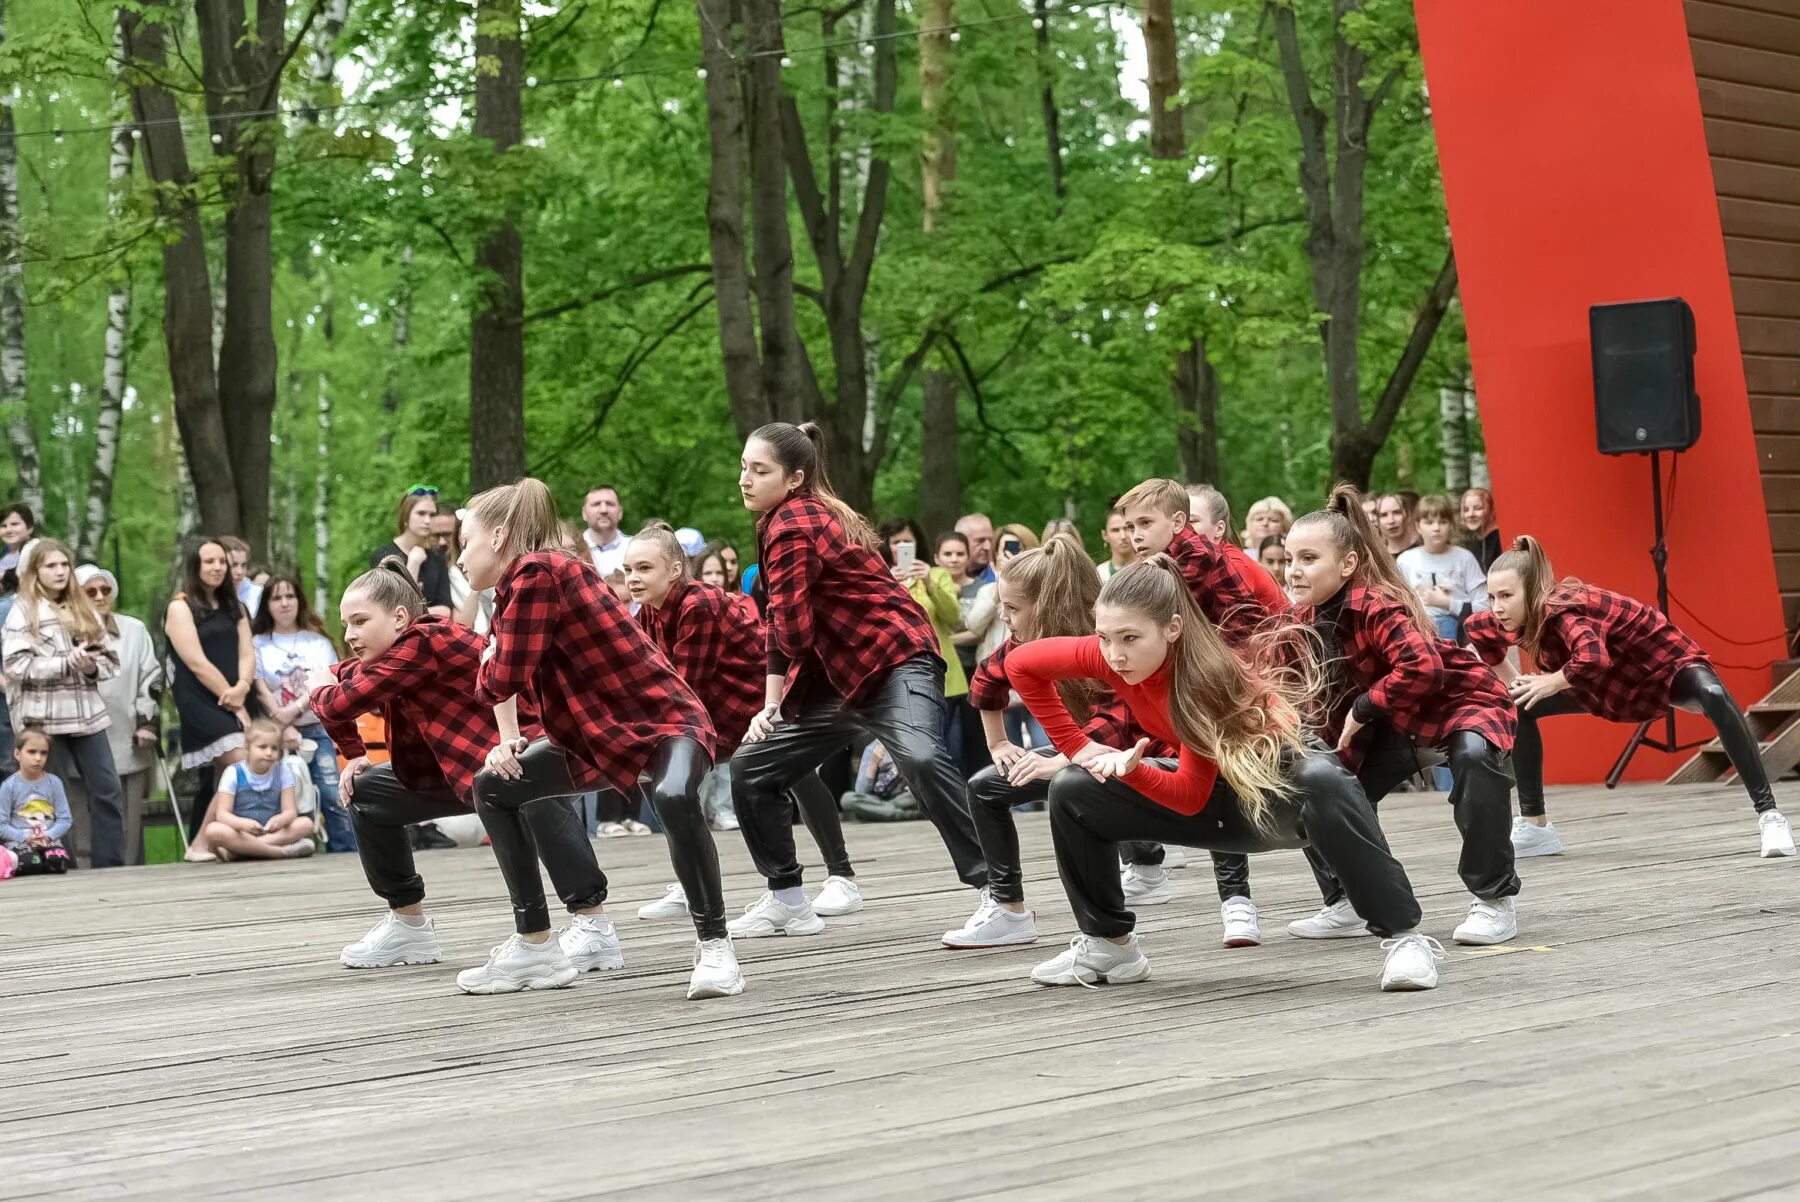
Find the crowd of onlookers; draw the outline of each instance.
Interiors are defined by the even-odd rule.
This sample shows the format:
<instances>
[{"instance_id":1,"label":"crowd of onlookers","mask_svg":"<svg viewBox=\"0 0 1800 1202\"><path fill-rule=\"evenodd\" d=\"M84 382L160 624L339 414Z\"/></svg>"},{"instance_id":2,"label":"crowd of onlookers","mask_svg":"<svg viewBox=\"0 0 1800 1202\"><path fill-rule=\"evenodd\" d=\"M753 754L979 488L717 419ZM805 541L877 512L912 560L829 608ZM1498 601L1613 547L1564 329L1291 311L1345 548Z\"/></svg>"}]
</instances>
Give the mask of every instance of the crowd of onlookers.
<instances>
[{"instance_id":1,"label":"crowd of onlookers","mask_svg":"<svg viewBox=\"0 0 1800 1202\"><path fill-rule=\"evenodd\" d=\"M161 758L163 691L172 694L185 809L188 859L285 858L310 854L320 839L330 852L355 850L355 830L338 797L337 749L307 705L307 675L341 657L296 574L255 570L249 545L231 536L196 539L183 553L178 587L162 618L167 653L160 654L146 623L114 611L118 581L101 566L76 563L62 542L36 536L34 514L17 503L0 510L0 628L3 632L5 687L0 716L0 875L141 862L143 811L160 768L172 793L177 779ZM932 621L946 667L945 737L967 774L987 765L987 745L967 692L976 668L1009 634L995 579L998 567L1058 532L1088 542L1074 522L1057 517L1038 529L972 512L935 536L910 517L892 517L878 525L882 555ZM1502 550L1492 493L1475 487L1456 498L1401 492L1378 493L1365 502L1378 531L1444 636L1454 639L1469 614L1487 608L1485 569ZM485 630L493 600L472 589L459 569L459 514L430 485L414 485L399 500L392 539L371 551L371 565L391 555L405 563L434 612ZM1199 533L1243 546L1284 587L1292 509L1278 496L1255 501L1237 526L1225 497L1212 486L1189 487L1191 521ZM879 744L844 749L822 772L854 814L871 819L907 817L908 799ZM581 523L565 524L565 550L589 558L629 605L624 568L628 541L618 489L600 484L585 494ZM730 544L684 526L673 531L697 580L757 598L757 566ZM610 791L583 798L591 833L605 837L652 833L655 816L637 800ZM1100 530L1096 569L1103 580L1135 558L1129 528L1115 509ZM1046 741L1022 705L1005 714L1009 737L1022 746ZM727 786L704 799L716 826L735 826ZM454 845L455 839L427 825L414 835L421 847Z\"/></svg>"}]
</instances>

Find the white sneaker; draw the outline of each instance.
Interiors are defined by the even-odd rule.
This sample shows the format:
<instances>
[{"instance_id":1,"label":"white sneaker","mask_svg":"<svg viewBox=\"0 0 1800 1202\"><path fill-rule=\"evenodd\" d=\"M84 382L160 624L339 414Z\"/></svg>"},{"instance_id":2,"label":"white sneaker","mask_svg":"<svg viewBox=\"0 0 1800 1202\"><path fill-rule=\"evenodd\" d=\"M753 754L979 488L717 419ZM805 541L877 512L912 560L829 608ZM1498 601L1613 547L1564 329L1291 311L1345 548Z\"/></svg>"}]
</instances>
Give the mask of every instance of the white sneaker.
<instances>
[{"instance_id":1,"label":"white sneaker","mask_svg":"<svg viewBox=\"0 0 1800 1202\"><path fill-rule=\"evenodd\" d=\"M1038 937L1034 914L1030 911L1015 912L1007 909L983 890L981 903L961 929L944 933L942 940L944 946L958 949L987 948L1034 943Z\"/></svg>"},{"instance_id":2,"label":"white sneaker","mask_svg":"<svg viewBox=\"0 0 1800 1202\"><path fill-rule=\"evenodd\" d=\"M810 901L814 914L821 916L839 916L858 912L864 907L859 887L853 879L834 875L828 877L819 891Z\"/></svg>"},{"instance_id":3,"label":"white sneaker","mask_svg":"<svg viewBox=\"0 0 1800 1202\"><path fill-rule=\"evenodd\" d=\"M650 826L633 818L627 818L620 824L629 836L648 836L654 833Z\"/></svg>"},{"instance_id":4,"label":"white sneaker","mask_svg":"<svg viewBox=\"0 0 1800 1202\"><path fill-rule=\"evenodd\" d=\"M1132 907L1165 904L1173 900L1175 894L1169 879L1169 871L1166 866L1126 865L1121 877L1125 903Z\"/></svg>"},{"instance_id":5,"label":"white sneaker","mask_svg":"<svg viewBox=\"0 0 1800 1202\"><path fill-rule=\"evenodd\" d=\"M340 954L340 964L350 968L374 968L439 963L443 957L432 920L428 917L422 926L407 925L390 911L359 940L344 947Z\"/></svg>"},{"instance_id":6,"label":"white sneaker","mask_svg":"<svg viewBox=\"0 0 1800 1202\"><path fill-rule=\"evenodd\" d=\"M668 886L663 897L646 904L638 909L637 918L646 920L661 919L684 919L690 917L690 910L683 886L678 882Z\"/></svg>"},{"instance_id":7,"label":"white sneaker","mask_svg":"<svg viewBox=\"0 0 1800 1202\"><path fill-rule=\"evenodd\" d=\"M1514 819L1511 837L1516 859L1559 854L1564 850L1564 845L1552 822L1546 820L1546 824L1540 827L1521 816Z\"/></svg>"},{"instance_id":8,"label":"white sneaker","mask_svg":"<svg viewBox=\"0 0 1800 1202\"><path fill-rule=\"evenodd\" d=\"M744 992L745 980L739 967L731 941L727 939L698 940L687 995L689 1001L731 996Z\"/></svg>"},{"instance_id":9,"label":"white sneaker","mask_svg":"<svg viewBox=\"0 0 1800 1202\"><path fill-rule=\"evenodd\" d=\"M1370 934L1366 923L1355 911L1346 898L1323 908L1311 917L1292 921L1287 926L1288 933L1296 937L1312 939L1334 939L1366 936Z\"/></svg>"},{"instance_id":10,"label":"white sneaker","mask_svg":"<svg viewBox=\"0 0 1800 1202\"><path fill-rule=\"evenodd\" d=\"M721 813L714 816L710 823L711 827L714 831L726 832L740 829L740 823L735 813Z\"/></svg>"},{"instance_id":11,"label":"white sneaker","mask_svg":"<svg viewBox=\"0 0 1800 1202\"><path fill-rule=\"evenodd\" d=\"M579 974L555 938L540 944L527 943L521 935L515 934L492 949L488 961L482 966L458 973L457 985L463 992L473 994L493 994L535 989L561 988L572 984Z\"/></svg>"},{"instance_id":12,"label":"white sneaker","mask_svg":"<svg viewBox=\"0 0 1800 1202\"><path fill-rule=\"evenodd\" d=\"M1453 932L1454 942L1464 945L1490 945L1503 943L1517 935L1517 922L1515 897L1507 897L1493 900L1475 899L1470 906L1467 918Z\"/></svg>"},{"instance_id":13,"label":"white sneaker","mask_svg":"<svg viewBox=\"0 0 1800 1202\"><path fill-rule=\"evenodd\" d=\"M1171 871L1188 867L1188 857L1185 849L1170 847L1165 847L1164 856L1162 867Z\"/></svg>"},{"instance_id":14,"label":"white sneaker","mask_svg":"<svg viewBox=\"0 0 1800 1202\"><path fill-rule=\"evenodd\" d=\"M625 963L618 934L609 924L603 931L596 920L584 915L575 915L569 925L557 938L564 954L579 973L597 970L621 969Z\"/></svg>"},{"instance_id":15,"label":"white sneaker","mask_svg":"<svg viewBox=\"0 0 1800 1202\"><path fill-rule=\"evenodd\" d=\"M1438 982L1437 962L1445 959L1447 954L1439 942L1431 937L1414 933L1382 941L1381 948L1387 952L1380 987L1384 991L1414 991L1434 989Z\"/></svg>"},{"instance_id":16,"label":"white sneaker","mask_svg":"<svg viewBox=\"0 0 1800 1202\"><path fill-rule=\"evenodd\" d=\"M1261 943L1257 909L1251 899L1240 895L1227 899L1221 906L1223 929L1223 947L1228 948L1256 947Z\"/></svg>"},{"instance_id":17,"label":"white sneaker","mask_svg":"<svg viewBox=\"0 0 1800 1202\"><path fill-rule=\"evenodd\" d=\"M1789 821L1777 810L1768 810L1759 816L1759 825L1761 836L1760 858L1790 857L1797 854Z\"/></svg>"},{"instance_id":18,"label":"white sneaker","mask_svg":"<svg viewBox=\"0 0 1800 1202\"><path fill-rule=\"evenodd\" d=\"M799 906L790 906L777 899L772 891L767 891L746 909L743 915L727 923L730 935L734 937L762 937L778 935L814 935L824 930L825 924L809 903L803 901Z\"/></svg>"},{"instance_id":19,"label":"white sneaker","mask_svg":"<svg viewBox=\"0 0 1800 1202\"><path fill-rule=\"evenodd\" d=\"M1135 933L1125 945L1115 944L1108 940L1079 933L1071 941L1070 948L1051 960L1041 963L1032 970L1031 979L1040 985L1093 985L1097 983L1124 984L1141 982L1150 976L1150 963L1141 951Z\"/></svg>"}]
</instances>

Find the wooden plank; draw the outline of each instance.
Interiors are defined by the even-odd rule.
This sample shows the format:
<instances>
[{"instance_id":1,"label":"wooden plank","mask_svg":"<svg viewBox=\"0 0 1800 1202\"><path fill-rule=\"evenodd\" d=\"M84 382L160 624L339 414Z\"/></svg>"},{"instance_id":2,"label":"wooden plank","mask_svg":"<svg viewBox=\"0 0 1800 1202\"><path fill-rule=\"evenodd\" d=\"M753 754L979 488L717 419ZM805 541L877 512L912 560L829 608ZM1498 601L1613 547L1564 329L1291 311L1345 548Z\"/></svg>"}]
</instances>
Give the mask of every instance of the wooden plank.
<instances>
[{"instance_id":1,"label":"wooden plank","mask_svg":"<svg viewBox=\"0 0 1800 1202\"><path fill-rule=\"evenodd\" d=\"M1739 315L1788 318L1800 318L1800 280L1770 280L1734 276L1731 282L1735 308ZM1795 208L1796 215L1800 217L1800 207Z\"/></svg>"},{"instance_id":2,"label":"wooden plank","mask_svg":"<svg viewBox=\"0 0 1800 1202\"><path fill-rule=\"evenodd\" d=\"M1749 162L1782 165L1800 165L1800 129L1786 128L1719 117L1708 116L1703 120L1709 154L1715 159L1731 159Z\"/></svg>"},{"instance_id":3,"label":"wooden plank","mask_svg":"<svg viewBox=\"0 0 1800 1202\"><path fill-rule=\"evenodd\" d=\"M1753 422L1753 429L1759 434L1787 434L1800 433L1800 396L1786 395L1751 394L1749 398Z\"/></svg>"},{"instance_id":4,"label":"wooden plank","mask_svg":"<svg viewBox=\"0 0 1800 1202\"><path fill-rule=\"evenodd\" d=\"M1687 0L1685 7L1690 39L1701 39L1727 47L1740 47L1800 55L1800 18L1793 13L1761 13L1748 11L1734 4L1713 3L1706 0Z\"/></svg>"},{"instance_id":5,"label":"wooden plank","mask_svg":"<svg viewBox=\"0 0 1800 1202\"><path fill-rule=\"evenodd\" d=\"M1795 229L1800 227L1800 206L1788 205L1720 196L1718 202L1723 234L1730 236L1783 240L1792 236Z\"/></svg>"},{"instance_id":6,"label":"wooden plank","mask_svg":"<svg viewBox=\"0 0 1800 1202\"><path fill-rule=\"evenodd\" d=\"M1774 555L1775 566L1777 571L1778 587L1783 593L1800 592L1800 554L1782 552Z\"/></svg>"},{"instance_id":7,"label":"wooden plank","mask_svg":"<svg viewBox=\"0 0 1800 1202\"><path fill-rule=\"evenodd\" d=\"M1779 279L1800 279L1800 242L1739 238L1727 238L1725 243L1730 274ZM1800 228L1794 234L1800 238Z\"/></svg>"},{"instance_id":8,"label":"wooden plank","mask_svg":"<svg viewBox=\"0 0 1800 1202\"><path fill-rule=\"evenodd\" d=\"M1800 395L1800 359L1775 356L1746 355L1743 359L1747 387L1751 392L1793 396Z\"/></svg>"},{"instance_id":9,"label":"wooden plank","mask_svg":"<svg viewBox=\"0 0 1800 1202\"><path fill-rule=\"evenodd\" d=\"M1765 318L1740 316L1738 322L1741 351L1746 354L1800 355L1800 319ZM1799 272L1794 278L1800 278Z\"/></svg>"},{"instance_id":10,"label":"wooden plank","mask_svg":"<svg viewBox=\"0 0 1800 1202\"><path fill-rule=\"evenodd\" d=\"M1699 38L1689 38L1696 76L1711 81L1723 81L1745 84L1774 91L1793 93L1800 88L1800 71L1795 56L1777 51L1718 43Z\"/></svg>"},{"instance_id":11,"label":"wooden plank","mask_svg":"<svg viewBox=\"0 0 1800 1202\"><path fill-rule=\"evenodd\" d=\"M1800 96L1789 90L1762 87L1725 78L1702 74L1696 77L1704 118L1738 121L1780 129L1800 128Z\"/></svg>"},{"instance_id":12,"label":"wooden plank","mask_svg":"<svg viewBox=\"0 0 1800 1202\"><path fill-rule=\"evenodd\" d=\"M1700 3L1710 3L1717 7L1725 7L1769 13L1781 17L1795 17L1800 15L1793 0L1685 0L1685 4L1691 16L1692 7Z\"/></svg>"},{"instance_id":13,"label":"wooden plank","mask_svg":"<svg viewBox=\"0 0 1800 1202\"><path fill-rule=\"evenodd\" d=\"M1771 514L1768 519L1773 549L1778 552L1800 552L1800 515L1790 514Z\"/></svg>"},{"instance_id":14,"label":"wooden plank","mask_svg":"<svg viewBox=\"0 0 1800 1202\"><path fill-rule=\"evenodd\" d=\"M1778 434L1758 434L1756 440L1760 465L1765 472L1794 473L1800 472L1800 435Z\"/></svg>"},{"instance_id":15,"label":"wooden plank","mask_svg":"<svg viewBox=\"0 0 1800 1202\"><path fill-rule=\"evenodd\" d=\"M1800 204L1800 168L1791 165L1723 158L1715 154L1712 159L1715 188L1718 196L1777 202L1784 204Z\"/></svg>"},{"instance_id":16,"label":"wooden plank","mask_svg":"<svg viewBox=\"0 0 1800 1202\"><path fill-rule=\"evenodd\" d=\"M1800 513L1800 474L1786 474L1765 470L1761 473L1766 508L1769 513Z\"/></svg>"}]
</instances>

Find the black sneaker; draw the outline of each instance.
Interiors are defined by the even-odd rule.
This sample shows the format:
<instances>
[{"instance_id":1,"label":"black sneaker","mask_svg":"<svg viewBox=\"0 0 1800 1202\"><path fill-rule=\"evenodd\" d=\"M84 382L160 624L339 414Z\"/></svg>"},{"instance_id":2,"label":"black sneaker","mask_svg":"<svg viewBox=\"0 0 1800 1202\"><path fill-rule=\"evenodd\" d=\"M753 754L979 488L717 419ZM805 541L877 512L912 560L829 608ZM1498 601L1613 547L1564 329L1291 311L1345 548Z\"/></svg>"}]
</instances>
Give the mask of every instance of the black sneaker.
<instances>
[{"instance_id":1,"label":"black sneaker","mask_svg":"<svg viewBox=\"0 0 1800 1202\"><path fill-rule=\"evenodd\" d=\"M458 846L455 841L438 830L433 823L417 824L410 828L411 846L416 850L453 849Z\"/></svg>"}]
</instances>

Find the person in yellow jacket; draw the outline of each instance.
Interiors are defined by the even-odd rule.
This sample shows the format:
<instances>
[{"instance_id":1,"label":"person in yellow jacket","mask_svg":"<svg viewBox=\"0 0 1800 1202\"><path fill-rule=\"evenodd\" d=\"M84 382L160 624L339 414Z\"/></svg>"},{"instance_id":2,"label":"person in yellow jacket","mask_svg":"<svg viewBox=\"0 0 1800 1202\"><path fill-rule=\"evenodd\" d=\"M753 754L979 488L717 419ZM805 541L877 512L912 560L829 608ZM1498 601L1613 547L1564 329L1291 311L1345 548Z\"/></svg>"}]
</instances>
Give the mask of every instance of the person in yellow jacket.
<instances>
[{"instance_id":1,"label":"person in yellow jacket","mask_svg":"<svg viewBox=\"0 0 1800 1202\"><path fill-rule=\"evenodd\" d=\"M903 582L928 616L938 637L940 657L945 663L945 704L944 733L953 762L961 763L961 727L958 709L968 690L967 676L955 649L954 636L962 627L959 592L948 571L931 563L931 551L917 522L904 518L892 518L877 527L882 553L898 580Z\"/></svg>"}]
</instances>

